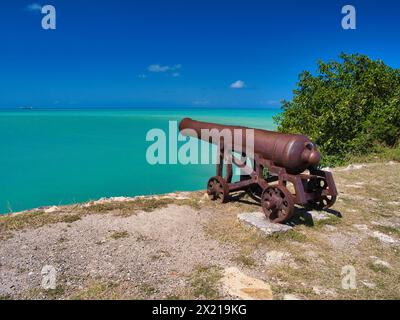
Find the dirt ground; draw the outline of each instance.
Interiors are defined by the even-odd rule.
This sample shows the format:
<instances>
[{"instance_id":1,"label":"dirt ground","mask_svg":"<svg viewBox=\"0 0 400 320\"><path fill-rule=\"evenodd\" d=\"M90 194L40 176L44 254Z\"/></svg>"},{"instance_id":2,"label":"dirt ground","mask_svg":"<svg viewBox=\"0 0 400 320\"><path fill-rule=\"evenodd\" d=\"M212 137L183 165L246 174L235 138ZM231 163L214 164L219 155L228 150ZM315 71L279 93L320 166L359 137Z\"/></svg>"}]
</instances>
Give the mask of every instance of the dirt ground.
<instances>
[{"instance_id":1,"label":"dirt ground","mask_svg":"<svg viewBox=\"0 0 400 320\"><path fill-rule=\"evenodd\" d=\"M237 213L260 211L259 205L244 197L224 205L209 201L204 192L178 193L164 196L105 199L77 205L36 209L28 212L0 217L0 299L237 299L220 286L225 269L235 267L248 276L261 280L270 285L274 299L294 298L301 299L400 299L400 163L391 162L352 166L333 170L340 195L327 220L311 221L304 210L297 210L293 230L269 237L263 236L253 229L244 226L237 220ZM44 289L42 282L46 275L41 274L45 265L55 269L56 280L54 289ZM355 288L343 289L342 282L349 267L355 270Z\"/></svg>"}]
</instances>

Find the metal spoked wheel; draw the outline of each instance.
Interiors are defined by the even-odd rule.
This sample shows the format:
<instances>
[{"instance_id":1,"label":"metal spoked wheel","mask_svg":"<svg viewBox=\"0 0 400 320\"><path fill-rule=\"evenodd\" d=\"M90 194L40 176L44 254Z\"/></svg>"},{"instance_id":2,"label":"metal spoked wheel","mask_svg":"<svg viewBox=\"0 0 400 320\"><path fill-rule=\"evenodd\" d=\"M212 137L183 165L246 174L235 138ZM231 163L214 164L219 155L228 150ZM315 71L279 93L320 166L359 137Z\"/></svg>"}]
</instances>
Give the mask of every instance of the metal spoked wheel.
<instances>
[{"instance_id":1,"label":"metal spoked wheel","mask_svg":"<svg viewBox=\"0 0 400 320\"><path fill-rule=\"evenodd\" d=\"M325 196L321 196L318 200L314 202L314 206L315 205L317 209L324 210L322 209L327 209L333 206L333 205L336 201L337 196L326 195Z\"/></svg>"},{"instance_id":2,"label":"metal spoked wheel","mask_svg":"<svg viewBox=\"0 0 400 320\"><path fill-rule=\"evenodd\" d=\"M336 196L327 195L323 195L321 194L317 199L311 202L311 204L315 206L317 209L321 210L330 208L336 201ZM318 193L322 193L324 191L328 189L328 185L325 179L322 178L318 178L314 180L309 182L311 190Z\"/></svg>"},{"instance_id":3,"label":"metal spoked wheel","mask_svg":"<svg viewBox=\"0 0 400 320\"><path fill-rule=\"evenodd\" d=\"M210 178L207 185L207 193L209 197L212 201L218 201L222 203L226 203L229 199L229 189L228 185L225 180L221 177L217 176Z\"/></svg>"},{"instance_id":4,"label":"metal spoked wheel","mask_svg":"<svg viewBox=\"0 0 400 320\"><path fill-rule=\"evenodd\" d=\"M278 185L276 186L268 186L263 192L261 198L261 205L266 216L271 222L276 223L283 223L289 220L292 216L294 212L294 200L293 196L286 187Z\"/></svg>"}]
</instances>

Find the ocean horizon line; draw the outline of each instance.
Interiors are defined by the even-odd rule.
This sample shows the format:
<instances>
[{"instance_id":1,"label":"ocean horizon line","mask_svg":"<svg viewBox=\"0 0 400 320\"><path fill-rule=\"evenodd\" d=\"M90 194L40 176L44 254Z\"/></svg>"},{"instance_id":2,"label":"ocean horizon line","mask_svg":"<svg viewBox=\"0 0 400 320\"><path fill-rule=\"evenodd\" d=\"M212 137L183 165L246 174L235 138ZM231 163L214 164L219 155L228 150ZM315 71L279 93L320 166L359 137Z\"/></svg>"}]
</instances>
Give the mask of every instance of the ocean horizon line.
<instances>
[{"instance_id":1,"label":"ocean horizon line","mask_svg":"<svg viewBox=\"0 0 400 320\"><path fill-rule=\"evenodd\" d=\"M140 107L114 107L110 106L104 107L97 106L95 107L0 107L0 111L34 111L47 110L58 111L75 110L73 111L82 110L166 110L164 111L173 110L277 110L281 109L281 106L253 106L249 107L235 106L223 106L219 107L205 106L200 107L192 106L161 107L152 106Z\"/></svg>"}]
</instances>

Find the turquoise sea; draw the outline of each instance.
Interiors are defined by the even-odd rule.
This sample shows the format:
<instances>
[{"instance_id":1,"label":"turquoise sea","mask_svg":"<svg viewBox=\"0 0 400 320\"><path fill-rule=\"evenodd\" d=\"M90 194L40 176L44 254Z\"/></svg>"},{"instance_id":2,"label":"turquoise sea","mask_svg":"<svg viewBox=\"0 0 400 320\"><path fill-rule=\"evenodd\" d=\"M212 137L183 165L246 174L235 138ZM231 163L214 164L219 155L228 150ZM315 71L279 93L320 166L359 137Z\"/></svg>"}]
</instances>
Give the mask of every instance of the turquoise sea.
<instances>
[{"instance_id":1,"label":"turquoise sea","mask_svg":"<svg viewBox=\"0 0 400 320\"><path fill-rule=\"evenodd\" d=\"M14 212L37 207L82 202L103 197L144 195L164 193L176 191L204 189L208 178L214 174L215 170L213 165L149 165L146 160L146 151L151 143L146 141L146 134L150 129L159 128L168 132L168 121L191 117L198 120L240 125L273 130L275 126L271 117L280 113L279 109L173 109L95 109L82 109L80 110L0 110L0 213Z\"/></svg>"}]
</instances>

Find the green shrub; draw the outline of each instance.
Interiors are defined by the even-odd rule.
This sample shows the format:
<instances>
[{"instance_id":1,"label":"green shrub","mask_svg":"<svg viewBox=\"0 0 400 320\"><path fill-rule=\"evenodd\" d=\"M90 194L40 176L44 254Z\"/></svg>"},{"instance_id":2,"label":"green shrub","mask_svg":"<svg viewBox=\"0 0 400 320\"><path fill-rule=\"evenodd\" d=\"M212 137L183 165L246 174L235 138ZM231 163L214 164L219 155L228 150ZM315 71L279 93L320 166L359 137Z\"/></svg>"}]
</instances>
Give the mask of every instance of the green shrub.
<instances>
[{"instance_id":1,"label":"green shrub","mask_svg":"<svg viewBox=\"0 0 400 320\"><path fill-rule=\"evenodd\" d=\"M323 165L336 165L341 164L351 157L365 155L373 152L382 147L395 147L399 144L400 130L400 70L389 67L380 60L371 60L368 56L356 54L349 55L342 53L339 61L319 62L316 74L307 71L301 72L292 101L283 101L282 108L283 112L275 118L279 131L289 133L299 133L307 135L318 145L323 157Z\"/></svg>"}]
</instances>

